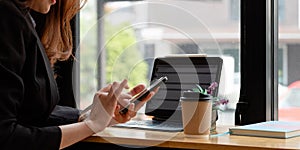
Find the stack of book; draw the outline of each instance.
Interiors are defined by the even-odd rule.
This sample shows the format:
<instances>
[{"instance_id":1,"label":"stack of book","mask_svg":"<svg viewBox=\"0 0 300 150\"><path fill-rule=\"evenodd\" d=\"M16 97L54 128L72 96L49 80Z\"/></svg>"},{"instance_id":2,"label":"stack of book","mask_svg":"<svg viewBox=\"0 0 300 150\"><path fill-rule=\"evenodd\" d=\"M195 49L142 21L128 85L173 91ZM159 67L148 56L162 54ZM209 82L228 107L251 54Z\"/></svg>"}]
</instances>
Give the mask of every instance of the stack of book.
<instances>
[{"instance_id":1,"label":"stack of book","mask_svg":"<svg viewBox=\"0 0 300 150\"><path fill-rule=\"evenodd\" d=\"M254 136L263 137L282 138L289 138L293 137L300 136L300 122L295 122L277 121L266 121L268 122L264 122L252 124L241 126L233 127L229 129L230 133L230 134L235 135Z\"/></svg>"}]
</instances>

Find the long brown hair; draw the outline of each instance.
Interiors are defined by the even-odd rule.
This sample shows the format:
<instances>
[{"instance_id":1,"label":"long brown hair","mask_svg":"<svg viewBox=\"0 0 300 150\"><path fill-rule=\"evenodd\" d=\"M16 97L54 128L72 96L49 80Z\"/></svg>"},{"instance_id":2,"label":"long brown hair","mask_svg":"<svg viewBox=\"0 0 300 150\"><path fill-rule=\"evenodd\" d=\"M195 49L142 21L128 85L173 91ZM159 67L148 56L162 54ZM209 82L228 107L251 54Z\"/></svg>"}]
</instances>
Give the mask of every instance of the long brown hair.
<instances>
[{"instance_id":1,"label":"long brown hair","mask_svg":"<svg viewBox=\"0 0 300 150\"><path fill-rule=\"evenodd\" d=\"M46 52L47 55L52 66L53 67L55 63L54 62L67 60L72 54L73 43L72 40L72 32L70 22L71 20L75 15L82 7L86 2L86 0L57 0L56 4L52 6L49 12L46 16L46 20L44 28L41 35L41 40L45 48Z\"/></svg>"}]
</instances>

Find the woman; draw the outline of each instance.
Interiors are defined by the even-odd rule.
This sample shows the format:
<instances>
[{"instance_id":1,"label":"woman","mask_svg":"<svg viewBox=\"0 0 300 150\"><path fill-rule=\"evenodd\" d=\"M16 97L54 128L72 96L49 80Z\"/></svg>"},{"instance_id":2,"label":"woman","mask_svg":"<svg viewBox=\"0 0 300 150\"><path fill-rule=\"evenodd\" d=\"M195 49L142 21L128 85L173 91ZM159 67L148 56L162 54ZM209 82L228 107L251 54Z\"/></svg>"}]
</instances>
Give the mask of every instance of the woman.
<instances>
[{"instance_id":1,"label":"woman","mask_svg":"<svg viewBox=\"0 0 300 150\"><path fill-rule=\"evenodd\" d=\"M57 60L65 60L70 57L72 45L69 21L80 7L74 0L51 0L0 0L0 16L1 20L0 25L0 72L1 76L0 81L0 149L3 150L9 149L48 150L60 149L73 144L117 122L125 122L135 115L135 111L141 107L142 103L138 106L130 105L128 113L122 116L118 112L121 107L118 103L120 101L125 101L145 88L143 85L138 85L128 94L122 94L123 88L128 88L127 81L115 82L98 91L95 95L93 101L93 106L89 117L83 121L65 125L51 126L56 123L51 122L51 116L59 100L59 96L52 68ZM30 10L42 13L48 13L47 20L44 28L40 29L39 36L35 29L36 23L30 14ZM154 93L152 92L144 101L148 100ZM74 113L73 116L79 116Z\"/></svg>"}]
</instances>

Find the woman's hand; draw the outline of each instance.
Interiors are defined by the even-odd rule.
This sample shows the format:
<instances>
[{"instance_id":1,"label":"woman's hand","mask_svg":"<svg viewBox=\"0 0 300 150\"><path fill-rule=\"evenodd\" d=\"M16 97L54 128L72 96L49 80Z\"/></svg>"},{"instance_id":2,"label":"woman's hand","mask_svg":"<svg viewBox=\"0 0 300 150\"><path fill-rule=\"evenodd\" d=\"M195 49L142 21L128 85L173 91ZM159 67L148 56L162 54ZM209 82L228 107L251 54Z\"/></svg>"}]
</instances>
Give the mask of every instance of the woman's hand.
<instances>
[{"instance_id":1,"label":"woman's hand","mask_svg":"<svg viewBox=\"0 0 300 150\"><path fill-rule=\"evenodd\" d=\"M111 121L110 125L113 125L119 123L124 123L128 121L132 118L136 116L137 111L149 100L153 97L153 95L157 92L158 88L151 92L140 102L135 106L132 102L129 106L126 114L121 114L119 113L120 109L129 104L129 99L133 96L139 93L145 89L146 88L144 84L140 84L136 86L131 90L131 91L126 94L122 94L121 99L119 99L119 106L118 104L115 110L113 119Z\"/></svg>"},{"instance_id":2,"label":"woman's hand","mask_svg":"<svg viewBox=\"0 0 300 150\"><path fill-rule=\"evenodd\" d=\"M158 88L155 89L155 90L151 92L143 99L142 99L140 103L138 103L135 107L134 105L134 109L131 109L131 113L132 115L130 116L134 117L135 116L137 111L149 100L153 97L158 90ZM136 86L128 93L133 96L139 93L145 89L147 87L143 84L140 84Z\"/></svg>"},{"instance_id":3,"label":"woman's hand","mask_svg":"<svg viewBox=\"0 0 300 150\"><path fill-rule=\"evenodd\" d=\"M128 80L124 80L120 83L116 82L100 90L96 93L94 97L91 111L89 116L85 121L88 127L96 133L102 130L107 126L108 126L112 119L115 111L117 107L117 103L124 88L128 88L127 81Z\"/></svg>"}]
</instances>

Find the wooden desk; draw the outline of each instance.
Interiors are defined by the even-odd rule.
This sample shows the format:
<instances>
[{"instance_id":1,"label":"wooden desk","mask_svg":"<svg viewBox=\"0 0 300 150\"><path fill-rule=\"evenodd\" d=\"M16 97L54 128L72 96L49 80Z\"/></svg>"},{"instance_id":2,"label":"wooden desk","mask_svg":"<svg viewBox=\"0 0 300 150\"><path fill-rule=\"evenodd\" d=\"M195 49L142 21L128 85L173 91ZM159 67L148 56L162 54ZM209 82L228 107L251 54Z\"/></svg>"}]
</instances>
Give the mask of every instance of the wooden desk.
<instances>
[{"instance_id":1,"label":"wooden desk","mask_svg":"<svg viewBox=\"0 0 300 150\"><path fill-rule=\"evenodd\" d=\"M218 150L231 149L235 150L245 149L249 150L254 149L256 150L261 149L300 149L300 137L293 138L287 139L263 138L258 137L236 136L225 134L213 137L205 138L186 138L182 132L171 133L167 132L151 131L135 129L117 128L112 127L108 128L102 132L95 135L84 140L84 142L103 143L113 143L119 145L129 145L128 147L132 146L145 147L153 146L157 147L168 148L196 149L214 149ZM228 127L218 127L217 130L218 134L228 132Z\"/></svg>"}]
</instances>

